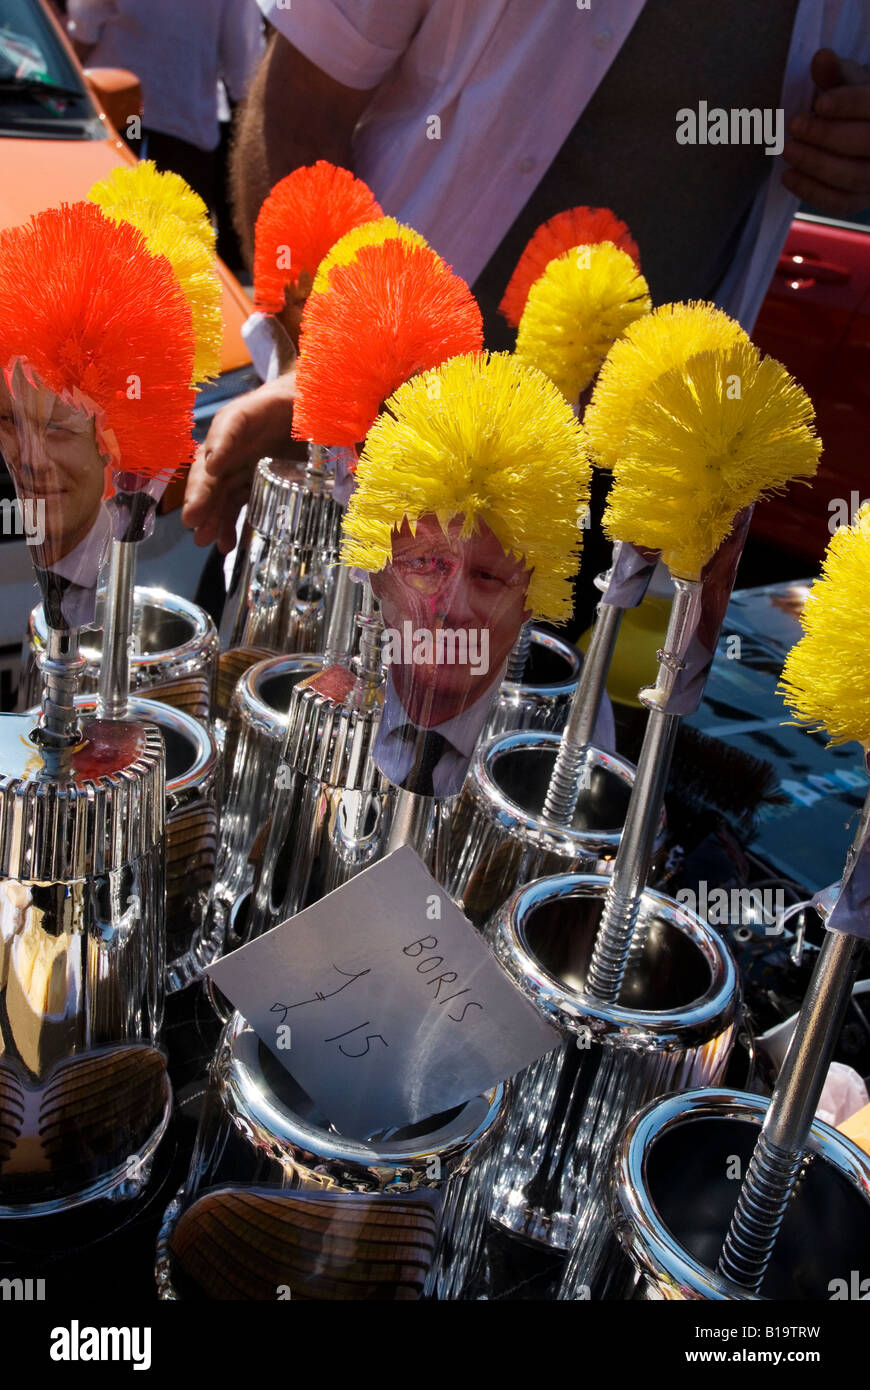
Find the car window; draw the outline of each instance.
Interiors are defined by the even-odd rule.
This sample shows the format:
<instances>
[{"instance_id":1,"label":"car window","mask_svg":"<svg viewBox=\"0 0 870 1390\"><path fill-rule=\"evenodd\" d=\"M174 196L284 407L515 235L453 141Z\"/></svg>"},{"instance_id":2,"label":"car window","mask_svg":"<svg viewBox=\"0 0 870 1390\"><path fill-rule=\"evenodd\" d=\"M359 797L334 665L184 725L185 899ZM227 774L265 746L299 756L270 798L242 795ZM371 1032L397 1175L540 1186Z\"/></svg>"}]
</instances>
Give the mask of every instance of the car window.
<instances>
[{"instance_id":1,"label":"car window","mask_svg":"<svg viewBox=\"0 0 870 1390\"><path fill-rule=\"evenodd\" d=\"M94 121L96 113L76 65L69 58L40 0L0 0L0 131L7 135L37 136L75 134L75 138L86 138L91 132L81 127Z\"/></svg>"}]
</instances>

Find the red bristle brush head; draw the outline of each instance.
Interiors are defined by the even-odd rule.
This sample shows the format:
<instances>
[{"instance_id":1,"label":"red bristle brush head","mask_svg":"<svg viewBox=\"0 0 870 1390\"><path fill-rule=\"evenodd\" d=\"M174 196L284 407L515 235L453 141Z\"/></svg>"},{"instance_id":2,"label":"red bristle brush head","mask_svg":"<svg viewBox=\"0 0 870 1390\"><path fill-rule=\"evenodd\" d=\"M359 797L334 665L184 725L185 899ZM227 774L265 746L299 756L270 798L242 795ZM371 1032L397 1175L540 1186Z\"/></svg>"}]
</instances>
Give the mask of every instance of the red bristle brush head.
<instances>
[{"instance_id":1,"label":"red bristle brush head","mask_svg":"<svg viewBox=\"0 0 870 1390\"><path fill-rule=\"evenodd\" d=\"M151 255L141 234L126 222L112 223L94 203L82 202L35 214L27 224L0 232L0 370L8 370L17 358L26 361L45 387L67 401L80 401L95 414L99 447L113 456L113 466L141 478L167 476L191 459L194 392L191 386L194 347L191 309L167 259Z\"/></svg>"},{"instance_id":2,"label":"red bristle brush head","mask_svg":"<svg viewBox=\"0 0 870 1390\"><path fill-rule=\"evenodd\" d=\"M302 318L293 423L294 437L328 445L353 445L364 440L384 401L407 379L458 355L482 350L483 326L479 308L468 286L431 249L396 239L361 248L353 261L332 271L330 293L310 296Z\"/></svg>"},{"instance_id":3,"label":"red bristle brush head","mask_svg":"<svg viewBox=\"0 0 870 1390\"><path fill-rule=\"evenodd\" d=\"M609 241L627 253L640 268L639 250L629 232L627 225L606 208L592 208L581 206L559 213L540 226L529 241L519 260L499 306L499 311L513 328L519 325L531 287L543 273L550 262L574 247Z\"/></svg>"},{"instance_id":4,"label":"red bristle brush head","mask_svg":"<svg viewBox=\"0 0 870 1390\"><path fill-rule=\"evenodd\" d=\"M367 185L347 170L323 160L297 169L276 184L262 205L255 226L254 277L254 306L265 313L276 314L285 308L285 289L289 288L302 298L309 292L318 264L339 238L355 227L383 216L382 210Z\"/></svg>"}]
</instances>

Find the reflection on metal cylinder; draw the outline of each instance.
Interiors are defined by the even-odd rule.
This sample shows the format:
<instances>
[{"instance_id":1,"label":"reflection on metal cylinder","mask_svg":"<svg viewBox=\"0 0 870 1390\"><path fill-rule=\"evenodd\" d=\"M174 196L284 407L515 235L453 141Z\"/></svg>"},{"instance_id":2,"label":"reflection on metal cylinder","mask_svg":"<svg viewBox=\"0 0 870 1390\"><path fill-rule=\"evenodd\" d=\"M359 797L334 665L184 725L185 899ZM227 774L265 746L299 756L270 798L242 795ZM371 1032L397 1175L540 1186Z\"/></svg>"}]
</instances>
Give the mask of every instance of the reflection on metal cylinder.
<instances>
[{"instance_id":1,"label":"reflection on metal cylinder","mask_svg":"<svg viewBox=\"0 0 870 1390\"><path fill-rule=\"evenodd\" d=\"M740 997L736 968L724 944L708 926L676 902L650 889L644 893L640 911L641 928L618 1005L600 1004L582 992L608 879L592 875L562 875L540 880L515 893L489 927L489 939L502 965L527 998L565 1035L564 1045L531 1067L516 1081L516 1097L495 1180L492 1216L500 1224L522 1237L563 1250L570 1248L582 1223L594 1244L594 1228L608 1228L601 1181L610 1150L626 1120L652 1097L721 1079L735 1039Z\"/></svg>"},{"instance_id":2,"label":"reflection on metal cylinder","mask_svg":"<svg viewBox=\"0 0 870 1390\"><path fill-rule=\"evenodd\" d=\"M828 1125L816 1120L811 1129L806 1159L759 1295L722 1278L715 1270L738 1193L769 1105L767 1098L728 1089L703 1089L662 1099L634 1116L621 1137L612 1162L612 1222L622 1247L630 1259L638 1297L648 1300L824 1301L867 1296L853 1287L858 1271L866 1270L866 1253L870 1239L870 1157ZM584 1282L584 1253L579 1245L567 1269L560 1297L575 1298Z\"/></svg>"},{"instance_id":3,"label":"reflection on metal cylinder","mask_svg":"<svg viewBox=\"0 0 870 1390\"><path fill-rule=\"evenodd\" d=\"M133 1196L146 1182L151 1158L169 1119L170 1090L160 1043L165 988L164 763L161 735L150 724L82 719L80 744L51 756L30 740L36 722L29 716L6 716L0 742L0 1129L0 1217L40 1216L107 1195Z\"/></svg>"},{"instance_id":4,"label":"reflection on metal cylinder","mask_svg":"<svg viewBox=\"0 0 870 1390\"><path fill-rule=\"evenodd\" d=\"M158 1245L157 1285L162 1298L379 1300L459 1297L475 1269L483 1238L491 1163L504 1123L506 1095L503 1085L428 1121L358 1140L338 1134L237 1013L228 1022L214 1061L187 1183L166 1214Z\"/></svg>"},{"instance_id":5,"label":"reflection on metal cylinder","mask_svg":"<svg viewBox=\"0 0 870 1390\"><path fill-rule=\"evenodd\" d=\"M219 650L217 632L208 614L197 605L159 588L135 586L133 626L135 645L130 657L130 695L158 699L208 725L213 715ZM42 604L32 611L25 647L19 705L26 709L40 701L41 687L38 660L46 648L47 633ZM102 640L101 603L98 599L95 627L81 630L80 648L85 661L79 684L79 692L96 694L100 676Z\"/></svg>"}]
</instances>

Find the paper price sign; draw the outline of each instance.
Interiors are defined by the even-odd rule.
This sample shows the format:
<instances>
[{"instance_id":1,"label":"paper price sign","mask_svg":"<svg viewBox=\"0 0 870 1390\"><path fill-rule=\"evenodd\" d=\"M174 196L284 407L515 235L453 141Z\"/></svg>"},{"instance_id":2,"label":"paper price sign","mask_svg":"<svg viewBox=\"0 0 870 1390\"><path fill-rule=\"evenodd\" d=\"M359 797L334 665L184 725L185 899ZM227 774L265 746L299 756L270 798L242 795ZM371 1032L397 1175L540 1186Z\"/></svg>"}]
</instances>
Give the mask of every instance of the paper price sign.
<instances>
[{"instance_id":1,"label":"paper price sign","mask_svg":"<svg viewBox=\"0 0 870 1390\"><path fill-rule=\"evenodd\" d=\"M414 851L405 846L311 907L209 968L208 972L286 1069L344 1134L361 1140L387 1127L418 1122L457 1105L512 1075L558 1045L561 1038L507 978L490 949L433 878Z\"/></svg>"}]
</instances>

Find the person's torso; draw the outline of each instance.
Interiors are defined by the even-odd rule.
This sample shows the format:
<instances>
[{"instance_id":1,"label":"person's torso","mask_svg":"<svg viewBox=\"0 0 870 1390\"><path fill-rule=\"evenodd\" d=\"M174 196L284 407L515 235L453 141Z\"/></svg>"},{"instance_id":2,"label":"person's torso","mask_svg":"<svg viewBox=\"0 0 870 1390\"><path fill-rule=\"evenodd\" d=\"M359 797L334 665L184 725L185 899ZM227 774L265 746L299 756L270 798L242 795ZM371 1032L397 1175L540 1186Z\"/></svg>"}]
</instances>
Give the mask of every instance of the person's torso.
<instances>
[{"instance_id":1,"label":"person's torso","mask_svg":"<svg viewBox=\"0 0 870 1390\"><path fill-rule=\"evenodd\" d=\"M627 223L637 243L654 303L712 297L728 265L751 203L770 172L772 153L781 151L768 141L783 130L783 117L777 113L797 0L725 0L699 5L696 0L649 0L611 68L475 285L487 319L489 346L508 346L510 339L494 320L496 307L524 246L539 224L573 205L607 206Z\"/></svg>"},{"instance_id":2,"label":"person's torso","mask_svg":"<svg viewBox=\"0 0 870 1390\"><path fill-rule=\"evenodd\" d=\"M139 79L143 90L144 125L210 149L217 141L217 92L220 27L224 0L114 0L115 16L106 21L97 44L87 60L90 66L122 67L133 71Z\"/></svg>"}]
</instances>

